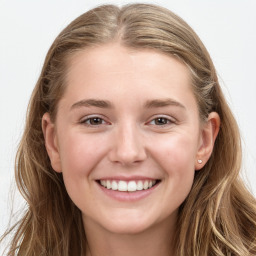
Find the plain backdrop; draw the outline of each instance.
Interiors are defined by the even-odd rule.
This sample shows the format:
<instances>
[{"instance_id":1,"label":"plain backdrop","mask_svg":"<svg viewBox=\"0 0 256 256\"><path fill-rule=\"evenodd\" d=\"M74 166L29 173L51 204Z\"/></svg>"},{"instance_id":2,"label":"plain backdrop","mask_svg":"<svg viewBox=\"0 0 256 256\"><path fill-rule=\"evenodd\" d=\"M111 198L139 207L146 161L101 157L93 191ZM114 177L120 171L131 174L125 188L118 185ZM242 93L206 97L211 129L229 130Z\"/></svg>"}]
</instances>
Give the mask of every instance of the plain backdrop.
<instances>
[{"instance_id":1,"label":"plain backdrop","mask_svg":"<svg viewBox=\"0 0 256 256\"><path fill-rule=\"evenodd\" d=\"M46 53L58 33L70 22L79 15L91 8L104 3L124 4L131 1L55 0L21 0L0 0L0 234L2 234L8 223L12 199L9 193L10 188L15 189L13 184L14 176L14 160L17 146L23 130L27 103L40 72ZM217 70L223 90L239 124L242 133L244 154L243 177L253 193L256 195L256 99L256 67L255 63L256 59L256 1L217 0L213 1L197 0L190 1L180 0L167 0L165 1L146 1L164 6L175 12L189 23L203 41L209 51ZM25 204L17 191L15 195L16 208Z\"/></svg>"}]
</instances>

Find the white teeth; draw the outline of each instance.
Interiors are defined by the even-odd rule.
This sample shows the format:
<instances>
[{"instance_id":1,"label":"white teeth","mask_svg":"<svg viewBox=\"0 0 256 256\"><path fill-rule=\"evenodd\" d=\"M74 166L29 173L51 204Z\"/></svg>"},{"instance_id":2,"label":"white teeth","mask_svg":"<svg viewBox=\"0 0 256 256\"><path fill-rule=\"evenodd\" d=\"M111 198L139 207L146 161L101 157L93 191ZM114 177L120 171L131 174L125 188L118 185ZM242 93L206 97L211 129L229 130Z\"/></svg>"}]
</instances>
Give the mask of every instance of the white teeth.
<instances>
[{"instance_id":1,"label":"white teeth","mask_svg":"<svg viewBox=\"0 0 256 256\"><path fill-rule=\"evenodd\" d=\"M112 181L112 190L117 190L118 189L118 185L116 181Z\"/></svg>"},{"instance_id":2,"label":"white teeth","mask_svg":"<svg viewBox=\"0 0 256 256\"><path fill-rule=\"evenodd\" d=\"M118 181L112 180L114 181L108 180L100 180L100 184L104 187L110 190L116 190L124 192L126 191L133 192L137 191L146 190L150 188L156 184L156 180L149 180L141 181L143 180L135 181L121 181L123 180Z\"/></svg>"},{"instance_id":3,"label":"white teeth","mask_svg":"<svg viewBox=\"0 0 256 256\"><path fill-rule=\"evenodd\" d=\"M143 190L143 182L142 181L138 181L137 186L137 190L140 190L138 191Z\"/></svg>"},{"instance_id":4,"label":"white teeth","mask_svg":"<svg viewBox=\"0 0 256 256\"><path fill-rule=\"evenodd\" d=\"M108 179L106 183L107 189L110 189L111 187L111 183Z\"/></svg>"},{"instance_id":5,"label":"white teeth","mask_svg":"<svg viewBox=\"0 0 256 256\"><path fill-rule=\"evenodd\" d=\"M130 191L136 191L137 187L136 182L134 181L129 181L128 184L127 190Z\"/></svg>"},{"instance_id":6,"label":"white teeth","mask_svg":"<svg viewBox=\"0 0 256 256\"><path fill-rule=\"evenodd\" d=\"M100 182L102 186L106 187L106 181L105 180L101 180Z\"/></svg>"},{"instance_id":7,"label":"white teeth","mask_svg":"<svg viewBox=\"0 0 256 256\"><path fill-rule=\"evenodd\" d=\"M127 183L124 181L119 181L118 184L118 190L121 191L127 191Z\"/></svg>"},{"instance_id":8,"label":"white teeth","mask_svg":"<svg viewBox=\"0 0 256 256\"><path fill-rule=\"evenodd\" d=\"M149 182L147 181L145 181L143 187L145 190L148 189Z\"/></svg>"}]
</instances>

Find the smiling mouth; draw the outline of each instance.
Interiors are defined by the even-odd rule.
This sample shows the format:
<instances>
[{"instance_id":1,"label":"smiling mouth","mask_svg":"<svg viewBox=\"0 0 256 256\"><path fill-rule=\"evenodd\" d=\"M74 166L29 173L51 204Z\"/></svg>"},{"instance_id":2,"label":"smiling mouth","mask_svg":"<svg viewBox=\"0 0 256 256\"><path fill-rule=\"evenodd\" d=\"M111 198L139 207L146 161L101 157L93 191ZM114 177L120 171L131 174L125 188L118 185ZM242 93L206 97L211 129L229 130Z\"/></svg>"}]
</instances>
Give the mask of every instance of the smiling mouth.
<instances>
[{"instance_id":1,"label":"smiling mouth","mask_svg":"<svg viewBox=\"0 0 256 256\"><path fill-rule=\"evenodd\" d=\"M105 188L109 190L111 190L123 192L134 192L138 191L147 190L153 187L161 181L159 180L139 180L133 181L113 180L98 180L98 183Z\"/></svg>"}]
</instances>

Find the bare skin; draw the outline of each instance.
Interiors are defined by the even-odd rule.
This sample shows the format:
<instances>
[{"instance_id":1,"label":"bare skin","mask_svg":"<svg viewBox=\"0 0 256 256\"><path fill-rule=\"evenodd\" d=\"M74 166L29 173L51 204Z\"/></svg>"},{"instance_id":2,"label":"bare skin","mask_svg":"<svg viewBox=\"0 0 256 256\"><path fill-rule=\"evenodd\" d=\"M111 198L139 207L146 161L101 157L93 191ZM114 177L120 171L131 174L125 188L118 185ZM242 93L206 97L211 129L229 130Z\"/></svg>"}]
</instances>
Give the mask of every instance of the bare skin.
<instances>
[{"instance_id":1,"label":"bare skin","mask_svg":"<svg viewBox=\"0 0 256 256\"><path fill-rule=\"evenodd\" d=\"M85 226L87 233L87 241L88 245L87 249L86 256L116 255L129 256L135 255L142 256L147 255L152 256L156 255L173 256L173 243L172 238L174 233L175 223L170 223L168 231L164 226L157 225L141 233L137 234L115 234L106 232L102 232L93 225L91 226ZM166 223L161 224L166 226ZM163 239L159 239L160 236Z\"/></svg>"},{"instance_id":2,"label":"bare skin","mask_svg":"<svg viewBox=\"0 0 256 256\"><path fill-rule=\"evenodd\" d=\"M189 69L175 58L150 50L130 50L116 43L84 50L74 55L70 62L70 67L67 73L67 87L63 97L59 103L56 122L52 123L48 113L43 116L43 127L47 149L53 169L57 172L62 172L65 185L69 196L81 211L88 245L86 256L138 256L142 255L153 256L157 255L166 256L174 255L173 241L177 219L178 209L191 190L195 171L200 171L211 155L220 122L218 113L211 113L205 123L200 122L197 104L192 90ZM131 187L137 186L134 191L124 191L121 183ZM139 182L143 183L143 190L139 189ZM118 183L118 188L114 188L114 183Z\"/></svg>"}]
</instances>

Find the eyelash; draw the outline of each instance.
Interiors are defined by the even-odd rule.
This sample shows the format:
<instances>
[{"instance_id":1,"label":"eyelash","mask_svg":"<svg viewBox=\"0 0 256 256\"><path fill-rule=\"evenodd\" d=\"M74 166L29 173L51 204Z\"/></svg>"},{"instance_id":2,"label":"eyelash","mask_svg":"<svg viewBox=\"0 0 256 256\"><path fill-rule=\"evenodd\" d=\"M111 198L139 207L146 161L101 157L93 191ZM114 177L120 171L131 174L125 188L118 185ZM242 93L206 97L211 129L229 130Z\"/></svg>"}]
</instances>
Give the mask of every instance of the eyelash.
<instances>
[{"instance_id":1,"label":"eyelash","mask_svg":"<svg viewBox=\"0 0 256 256\"><path fill-rule=\"evenodd\" d=\"M107 122L102 118L98 116L90 116L92 117L87 117L87 118L82 120L80 123L90 127L94 127L94 126L98 127L99 126L108 124L108 122ZM98 121L96 122L101 122L97 124L92 124L92 122L96 121L97 118Z\"/></svg>"},{"instance_id":2,"label":"eyelash","mask_svg":"<svg viewBox=\"0 0 256 256\"><path fill-rule=\"evenodd\" d=\"M150 125L160 126L164 127L169 125L175 123L175 121L167 117L163 116L160 116L156 117L152 119L147 123ZM155 123L159 121L164 123L160 124L158 124L158 125ZM152 123L153 121L154 123L154 124Z\"/></svg>"},{"instance_id":3,"label":"eyelash","mask_svg":"<svg viewBox=\"0 0 256 256\"><path fill-rule=\"evenodd\" d=\"M90 116L92 117L88 117L82 120L80 123L89 127L98 127L102 125L106 125L110 124L110 123L104 120L104 118L97 116ZM163 116L157 116L145 124L147 125L151 125L164 127L169 125L175 123L175 120L173 120L167 117ZM163 122L159 124L156 123L159 122ZM92 123L96 121L96 123Z\"/></svg>"}]
</instances>

